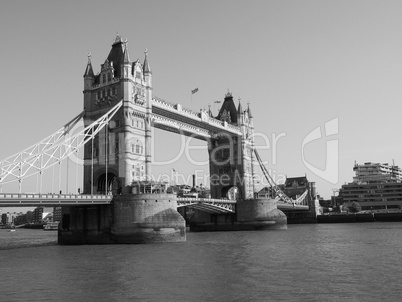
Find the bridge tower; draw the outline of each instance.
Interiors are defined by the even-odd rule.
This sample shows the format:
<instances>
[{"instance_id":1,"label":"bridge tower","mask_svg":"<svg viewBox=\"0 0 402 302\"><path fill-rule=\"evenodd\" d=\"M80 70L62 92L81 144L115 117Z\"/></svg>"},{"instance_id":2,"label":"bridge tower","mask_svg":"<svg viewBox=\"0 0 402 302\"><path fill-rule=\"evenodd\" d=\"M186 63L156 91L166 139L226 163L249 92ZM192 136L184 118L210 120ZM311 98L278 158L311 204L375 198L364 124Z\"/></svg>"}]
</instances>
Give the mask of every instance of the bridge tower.
<instances>
[{"instance_id":1,"label":"bridge tower","mask_svg":"<svg viewBox=\"0 0 402 302\"><path fill-rule=\"evenodd\" d=\"M84 122L85 126L89 124L107 111L119 101L123 101L123 106L113 118L108 127L99 134L93 142L86 145L84 152L84 193L104 194L106 191L115 194L123 192L134 181L147 180L151 172L151 155L150 148L151 132L150 117L152 102L152 73L150 68L146 50L143 64L138 60L132 62L130 59L127 40L123 41L117 34L111 49L98 74L94 75L90 54L88 57L88 61L84 76L84 105L85 113Z\"/></svg>"},{"instance_id":2,"label":"bridge tower","mask_svg":"<svg viewBox=\"0 0 402 302\"><path fill-rule=\"evenodd\" d=\"M243 110L240 99L237 110L234 103L232 94L228 91L218 114L217 118L225 123L238 126L241 130L241 135L237 136L232 136L224 132L215 134L208 144L208 149L210 162L211 188L211 194L213 198L221 198L227 197L230 199L250 199L254 197L254 158L253 154L254 144L253 136L254 136L253 118L249 107L245 110Z\"/></svg>"}]
</instances>

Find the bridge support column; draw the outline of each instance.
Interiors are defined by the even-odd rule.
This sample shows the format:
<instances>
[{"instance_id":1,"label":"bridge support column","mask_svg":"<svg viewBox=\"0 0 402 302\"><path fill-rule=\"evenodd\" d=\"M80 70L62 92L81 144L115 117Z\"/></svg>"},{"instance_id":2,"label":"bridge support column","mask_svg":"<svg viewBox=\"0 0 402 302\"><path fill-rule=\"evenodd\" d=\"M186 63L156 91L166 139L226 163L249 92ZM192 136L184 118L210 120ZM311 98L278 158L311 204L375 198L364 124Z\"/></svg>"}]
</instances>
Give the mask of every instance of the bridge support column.
<instances>
[{"instance_id":1,"label":"bridge support column","mask_svg":"<svg viewBox=\"0 0 402 302\"><path fill-rule=\"evenodd\" d=\"M236 213L230 213L212 214L198 210L194 210L194 214L190 220L190 231L198 232L201 231L237 231L254 230L277 229L287 229L287 217L281 210L277 209L277 202L273 199L249 199L247 200L239 200L236 204Z\"/></svg>"},{"instance_id":2,"label":"bridge support column","mask_svg":"<svg viewBox=\"0 0 402 302\"><path fill-rule=\"evenodd\" d=\"M159 194L136 194L114 195L112 204L99 206L79 206L63 207L62 212L62 220L59 226L58 243L63 245L76 244L80 244L147 243L170 242L180 242L186 240L185 225L185 220L177 211L177 204L176 195L161 193Z\"/></svg>"},{"instance_id":3,"label":"bridge support column","mask_svg":"<svg viewBox=\"0 0 402 302\"><path fill-rule=\"evenodd\" d=\"M243 200L237 202L236 206L237 224L244 229L287 229L287 217L281 210L277 209L277 204L276 200L266 198L257 199Z\"/></svg>"},{"instance_id":4,"label":"bridge support column","mask_svg":"<svg viewBox=\"0 0 402 302\"><path fill-rule=\"evenodd\" d=\"M113 200L114 206L114 220L111 231L113 241L117 243L144 243L167 242L178 242L186 240L185 227L185 220L177 211L177 206L176 195L161 193L159 194L131 194L115 196Z\"/></svg>"}]
</instances>

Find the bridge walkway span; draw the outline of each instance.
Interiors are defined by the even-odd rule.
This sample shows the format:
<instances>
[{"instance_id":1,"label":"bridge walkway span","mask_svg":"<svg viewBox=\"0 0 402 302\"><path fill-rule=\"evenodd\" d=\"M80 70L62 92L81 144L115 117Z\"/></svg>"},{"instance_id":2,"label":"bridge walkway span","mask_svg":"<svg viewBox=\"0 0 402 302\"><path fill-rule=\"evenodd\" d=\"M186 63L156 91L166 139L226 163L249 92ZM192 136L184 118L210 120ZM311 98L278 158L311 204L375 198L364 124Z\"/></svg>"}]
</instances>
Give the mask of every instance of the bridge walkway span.
<instances>
[{"instance_id":1,"label":"bridge walkway span","mask_svg":"<svg viewBox=\"0 0 402 302\"><path fill-rule=\"evenodd\" d=\"M113 196L111 195L97 195L75 194L46 194L24 193L0 193L0 207L3 206L5 207L10 206L18 207L25 206L37 207L44 206L67 206L90 205L100 205L111 204Z\"/></svg>"}]
</instances>

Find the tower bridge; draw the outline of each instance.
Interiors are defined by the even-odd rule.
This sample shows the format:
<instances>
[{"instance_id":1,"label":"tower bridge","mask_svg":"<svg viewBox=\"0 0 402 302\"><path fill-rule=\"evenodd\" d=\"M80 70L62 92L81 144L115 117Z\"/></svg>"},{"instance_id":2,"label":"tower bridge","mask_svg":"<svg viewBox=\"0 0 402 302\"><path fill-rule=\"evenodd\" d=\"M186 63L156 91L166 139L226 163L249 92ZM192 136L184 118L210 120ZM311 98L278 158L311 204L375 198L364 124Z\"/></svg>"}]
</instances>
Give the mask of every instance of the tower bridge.
<instances>
[{"instance_id":1,"label":"tower bridge","mask_svg":"<svg viewBox=\"0 0 402 302\"><path fill-rule=\"evenodd\" d=\"M192 224L206 224L212 219L214 224L231 225L233 229L260 229L286 225L286 216L279 209L306 211L311 208L313 196L308 190L298 199L294 200L287 197L273 181L255 149L253 118L249 105L244 111L240 101L236 107L232 95L229 91L216 117L209 111L194 112L178 104L173 104L153 95L152 73L146 50L144 61L131 62L127 42L117 36L107 57L98 74L94 73L90 55L84 74L84 111L58 131L36 144L0 162L0 184L15 181L19 183L19 194L0 194L0 206L63 206L63 216L67 222L63 223L63 229L59 229L59 242L63 244L92 243L129 243L185 240L185 223L182 216L175 210L186 207L191 208L195 211ZM152 182L151 131L152 127L208 141L211 199L178 198L174 195L161 192L141 191L132 184L136 182ZM41 194L41 184L38 192L27 194L22 193L22 181L33 174L41 180L45 171L61 162L80 149L83 149L83 192L79 194ZM276 198L256 198L255 185L256 161L275 192ZM81 117L85 127L77 133L70 135L70 131ZM225 199L232 190L236 197L232 200Z\"/></svg>"}]
</instances>

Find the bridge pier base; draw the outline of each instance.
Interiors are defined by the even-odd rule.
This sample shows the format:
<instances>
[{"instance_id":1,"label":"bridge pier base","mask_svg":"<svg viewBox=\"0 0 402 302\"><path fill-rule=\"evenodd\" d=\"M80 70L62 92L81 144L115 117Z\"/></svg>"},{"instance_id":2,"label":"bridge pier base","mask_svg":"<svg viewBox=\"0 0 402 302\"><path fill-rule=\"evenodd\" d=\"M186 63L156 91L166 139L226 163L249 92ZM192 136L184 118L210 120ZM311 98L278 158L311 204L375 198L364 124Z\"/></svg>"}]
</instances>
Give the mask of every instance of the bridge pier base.
<instances>
[{"instance_id":1,"label":"bridge pier base","mask_svg":"<svg viewBox=\"0 0 402 302\"><path fill-rule=\"evenodd\" d=\"M248 200L238 201L236 205L236 214L210 214L197 210L195 212L193 216L190 220L190 231L232 231L255 230L280 229L287 229L287 217L282 211L277 209L277 204L275 200L271 199L252 199Z\"/></svg>"},{"instance_id":2,"label":"bridge pier base","mask_svg":"<svg viewBox=\"0 0 402 302\"><path fill-rule=\"evenodd\" d=\"M287 217L281 210L277 209L277 204L276 200L272 199L264 198L259 199L254 199L238 201L236 205L237 222L245 228L258 230L259 229L287 229Z\"/></svg>"},{"instance_id":3,"label":"bridge pier base","mask_svg":"<svg viewBox=\"0 0 402 302\"><path fill-rule=\"evenodd\" d=\"M117 243L145 243L168 242L178 242L186 240L185 225L185 220L177 211L177 206L176 195L160 193L161 194L132 194L115 196L113 200L114 206L114 222L112 226L111 232L113 240Z\"/></svg>"},{"instance_id":4,"label":"bridge pier base","mask_svg":"<svg viewBox=\"0 0 402 302\"><path fill-rule=\"evenodd\" d=\"M177 203L175 194L132 194L118 195L114 196L111 205L93 206L79 206L63 207L62 214L62 220L59 226L58 243L66 245L71 244L118 244L172 242L180 242L186 240L185 226L185 220L177 211Z\"/></svg>"}]
</instances>

